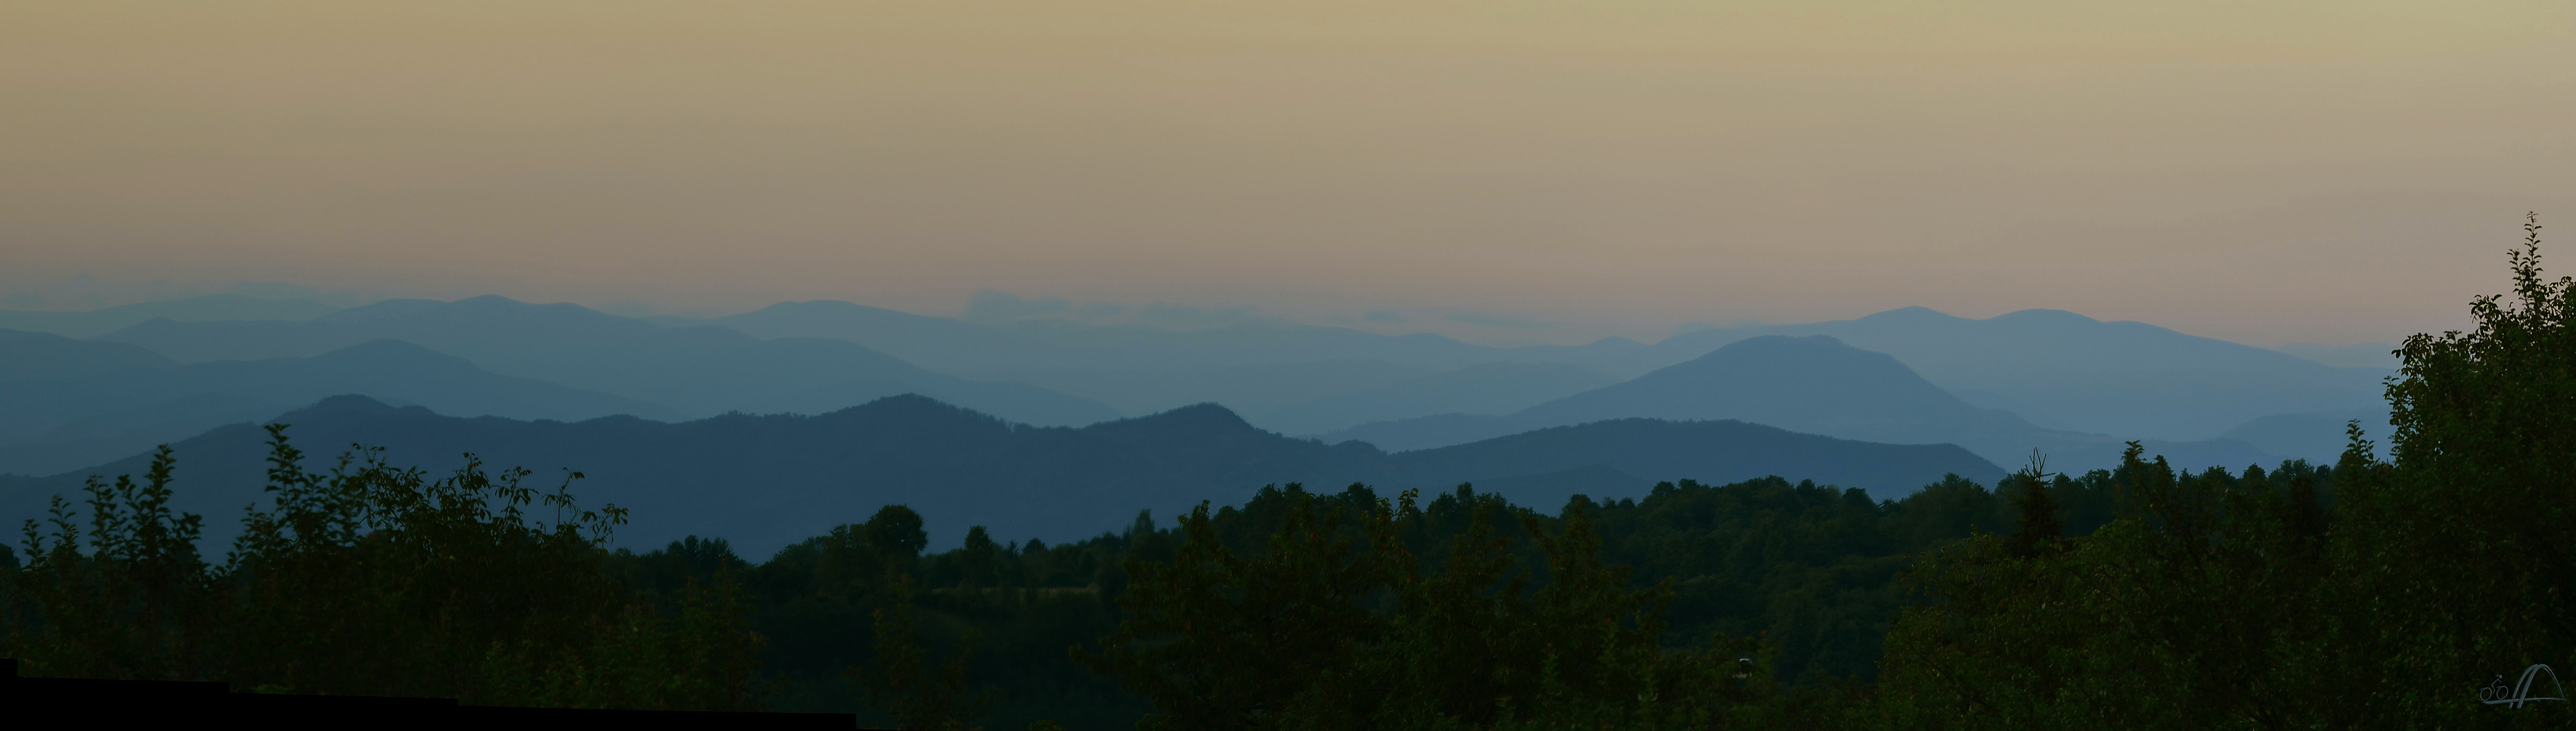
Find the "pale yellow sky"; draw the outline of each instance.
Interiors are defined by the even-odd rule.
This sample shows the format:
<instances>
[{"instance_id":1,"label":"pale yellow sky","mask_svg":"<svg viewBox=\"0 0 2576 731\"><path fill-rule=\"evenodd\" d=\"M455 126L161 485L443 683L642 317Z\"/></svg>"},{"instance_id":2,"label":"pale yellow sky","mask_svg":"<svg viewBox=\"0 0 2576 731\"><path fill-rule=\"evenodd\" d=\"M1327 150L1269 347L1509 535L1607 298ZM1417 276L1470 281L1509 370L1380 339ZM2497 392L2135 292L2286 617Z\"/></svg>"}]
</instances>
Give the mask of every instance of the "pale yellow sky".
<instances>
[{"instance_id":1,"label":"pale yellow sky","mask_svg":"<svg viewBox=\"0 0 2576 731\"><path fill-rule=\"evenodd\" d=\"M828 297L927 312L953 312L978 288L1095 300L1241 305L1311 320L1381 307L1501 312L1575 324L1487 339L1577 341L1613 332L1652 337L1685 320L1827 320L1918 303L1969 317L2044 306L2252 342L2382 340L2457 323L2469 296L2502 289L2502 257L2527 209L2576 238L2576 2L2489 2L1288 2L122 2L0 0L0 294L74 276L207 281L280 279L358 288L697 308ZM2575 246L2554 259L2576 274Z\"/></svg>"}]
</instances>

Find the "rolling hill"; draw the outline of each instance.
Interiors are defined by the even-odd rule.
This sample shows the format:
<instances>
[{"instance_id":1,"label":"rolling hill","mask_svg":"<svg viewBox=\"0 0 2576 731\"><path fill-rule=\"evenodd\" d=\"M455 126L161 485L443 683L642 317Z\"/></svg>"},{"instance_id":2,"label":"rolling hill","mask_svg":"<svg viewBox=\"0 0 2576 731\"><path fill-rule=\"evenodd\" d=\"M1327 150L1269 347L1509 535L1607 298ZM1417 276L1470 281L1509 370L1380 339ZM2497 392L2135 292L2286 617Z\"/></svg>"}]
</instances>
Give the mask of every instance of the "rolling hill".
<instances>
[{"instance_id":1,"label":"rolling hill","mask_svg":"<svg viewBox=\"0 0 2576 731\"><path fill-rule=\"evenodd\" d=\"M998 538L1066 540L1125 525L1142 509L1167 517L1202 500L1236 504L1265 484L1297 482L1328 488L1359 481L1385 488L1438 490L1471 481L1524 504L1552 507L1578 491L1605 498L1642 496L1654 481L1690 477L1719 483L1774 474L1866 489L1893 498L1951 473L1992 481L2002 470L1956 447L1871 444L1795 433L1738 422L1616 421L1559 428L1442 449L1390 454L1364 444L1330 445L1261 431L1220 407L1204 405L1077 428L1025 426L909 394L821 415L726 416L673 424L617 416L576 423L440 416L425 408L397 408L363 397L336 397L281 417L298 443L316 454L353 442L387 446L395 463L451 470L469 450L495 465L526 465L548 481L563 468L587 473L576 492L591 504L610 502L634 509L634 522L619 535L625 545L652 545L688 534L724 536L753 557L866 516L885 503L906 503L925 515L936 543L955 543L968 525L988 525ZM251 424L223 427L173 445L180 458L177 507L209 516L209 536L228 541L242 507L261 498L263 434ZM81 474L140 473L144 457L137 456L74 473L0 481L0 521L34 517L48 494L74 492Z\"/></svg>"}]
</instances>

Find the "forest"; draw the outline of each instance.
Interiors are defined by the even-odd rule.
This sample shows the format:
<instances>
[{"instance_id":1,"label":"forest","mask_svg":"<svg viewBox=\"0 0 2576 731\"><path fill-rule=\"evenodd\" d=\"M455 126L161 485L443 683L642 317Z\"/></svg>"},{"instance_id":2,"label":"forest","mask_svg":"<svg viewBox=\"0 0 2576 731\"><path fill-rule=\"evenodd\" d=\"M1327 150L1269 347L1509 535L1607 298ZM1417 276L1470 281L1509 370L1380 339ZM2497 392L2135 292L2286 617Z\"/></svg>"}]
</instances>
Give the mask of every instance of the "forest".
<instances>
[{"instance_id":1,"label":"forest","mask_svg":"<svg viewBox=\"0 0 2576 731\"><path fill-rule=\"evenodd\" d=\"M1778 477L1717 485L1677 479L1641 497L1516 506L1468 485L1429 495L1350 486L1273 485L1241 505L1209 506L1056 545L970 530L961 548L930 553L921 515L894 504L755 562L711 536L638 551L614 543L627 512L578 500L580 477L480 465L434 476L362 450L317 462L272 424L268 503L219 557L197 543L204 518L169 508L183 464L165 448L144 475L94 478L0 556L0 651L41 676L224 680L257 692L443 696L490 704L689 709L858 710L867 724L910 729L1105 728L2142 728L2563 727L2573 721L2558 687L2506 688L2530 666L2576 667L2576 621L2564 613L2576 568L2576 280L2542 278L2536 224L2510 260L2515 291L2473 301L2474 330L2408 338L2387 394L2394 431L2384 449L2354 431L2339 462L2182 470L2133 443L2117 469L2053 474L2043 454L1991 486L1954 476L1898 500Z\"/></svg>"}]
</instances>

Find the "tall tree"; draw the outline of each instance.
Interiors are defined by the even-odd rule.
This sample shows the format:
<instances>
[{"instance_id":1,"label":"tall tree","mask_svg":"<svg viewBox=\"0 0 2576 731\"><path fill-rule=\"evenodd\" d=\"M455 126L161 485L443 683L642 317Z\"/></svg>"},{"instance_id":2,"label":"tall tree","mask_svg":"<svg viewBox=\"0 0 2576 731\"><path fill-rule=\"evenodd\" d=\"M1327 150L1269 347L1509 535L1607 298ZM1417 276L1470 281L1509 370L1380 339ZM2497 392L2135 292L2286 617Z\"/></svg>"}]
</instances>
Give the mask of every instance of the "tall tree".
<instances>
[{"instance_id":1,"label":"tall tree","mask_svg":"<svg viewBox=\"0 0 2576 731\"><path fill-rule=\"evenodd\" d=\"M2510 717L2514 723L2557 724L2571 720L2561 702L2500 711L2477 701L2476 686L2495 676L2514 677L2530 665L2576 666L2576 617L2562 610L2576 594L2576 280L2542 275L2537 215L2526 217L2524 245L2507 254L2513 281L2511 296L2480 296L2471 302L2474 330L2412 335L2398 351L2404 365L2387 388L2393 428L2387 462L2373 460L2372 445L2355 437L2340 471L2351 475L2338 496L2332 553L2340 578L2326 607L2343 607L2305 657L2304 673L2383 691L2315 707L2315 713L2344 725L2459 724Z\"/></svg>"},{"instance_id":2,"label":"tall tree","mask_svg":"<svg viewBox=\"0 0 2576 731\"><path fill-rule=\"evenodd\" d=\"M2060 548L2065 538L2065 520L2058 503L2051 494L2048 483L2053 474L2045 472L2046 458L2034 449L2028 465L2010 477L2015 491L2012 498L2018 515L2015 532L2010 541L2011 550L2017 555L2028 557Z\"/></svg>"}]
</instances>

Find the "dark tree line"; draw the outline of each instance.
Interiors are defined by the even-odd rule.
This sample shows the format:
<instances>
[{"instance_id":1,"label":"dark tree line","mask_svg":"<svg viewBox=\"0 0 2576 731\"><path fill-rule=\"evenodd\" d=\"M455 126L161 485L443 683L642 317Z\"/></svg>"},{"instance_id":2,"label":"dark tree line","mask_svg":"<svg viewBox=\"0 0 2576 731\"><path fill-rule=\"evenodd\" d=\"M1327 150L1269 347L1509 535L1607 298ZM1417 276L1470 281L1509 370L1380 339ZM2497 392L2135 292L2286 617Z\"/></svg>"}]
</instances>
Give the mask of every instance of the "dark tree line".
<instances>
[{"instance_id":1,"label":"dark tree line","mask_svg":"<svg viewBox=\"0 0 2576 731\"><path fill-rule=\"evenodd\" d=\"M89 480L83 511L57 496L45 526L29 520L23 534L24 563L10 571L0 642L34 674L125 679L222 680L268 692L452 697L478 704L691 709L749 709L759 640L746 626L747 609L729 586L693 581L662 607L613 578L604 544L624 516L617 508L581 509L567 491L574 474L549 492L526 484L527 470L489 471L475 462L442 479L385 464L373 450L344 455L328 473L310 472L280 426L271 426L270 510L248 512L244 532L220 563L206 560L195 546L202 518L169 510L176 461L165 446L143 479Z\"/></svg>"}]
</instances>

